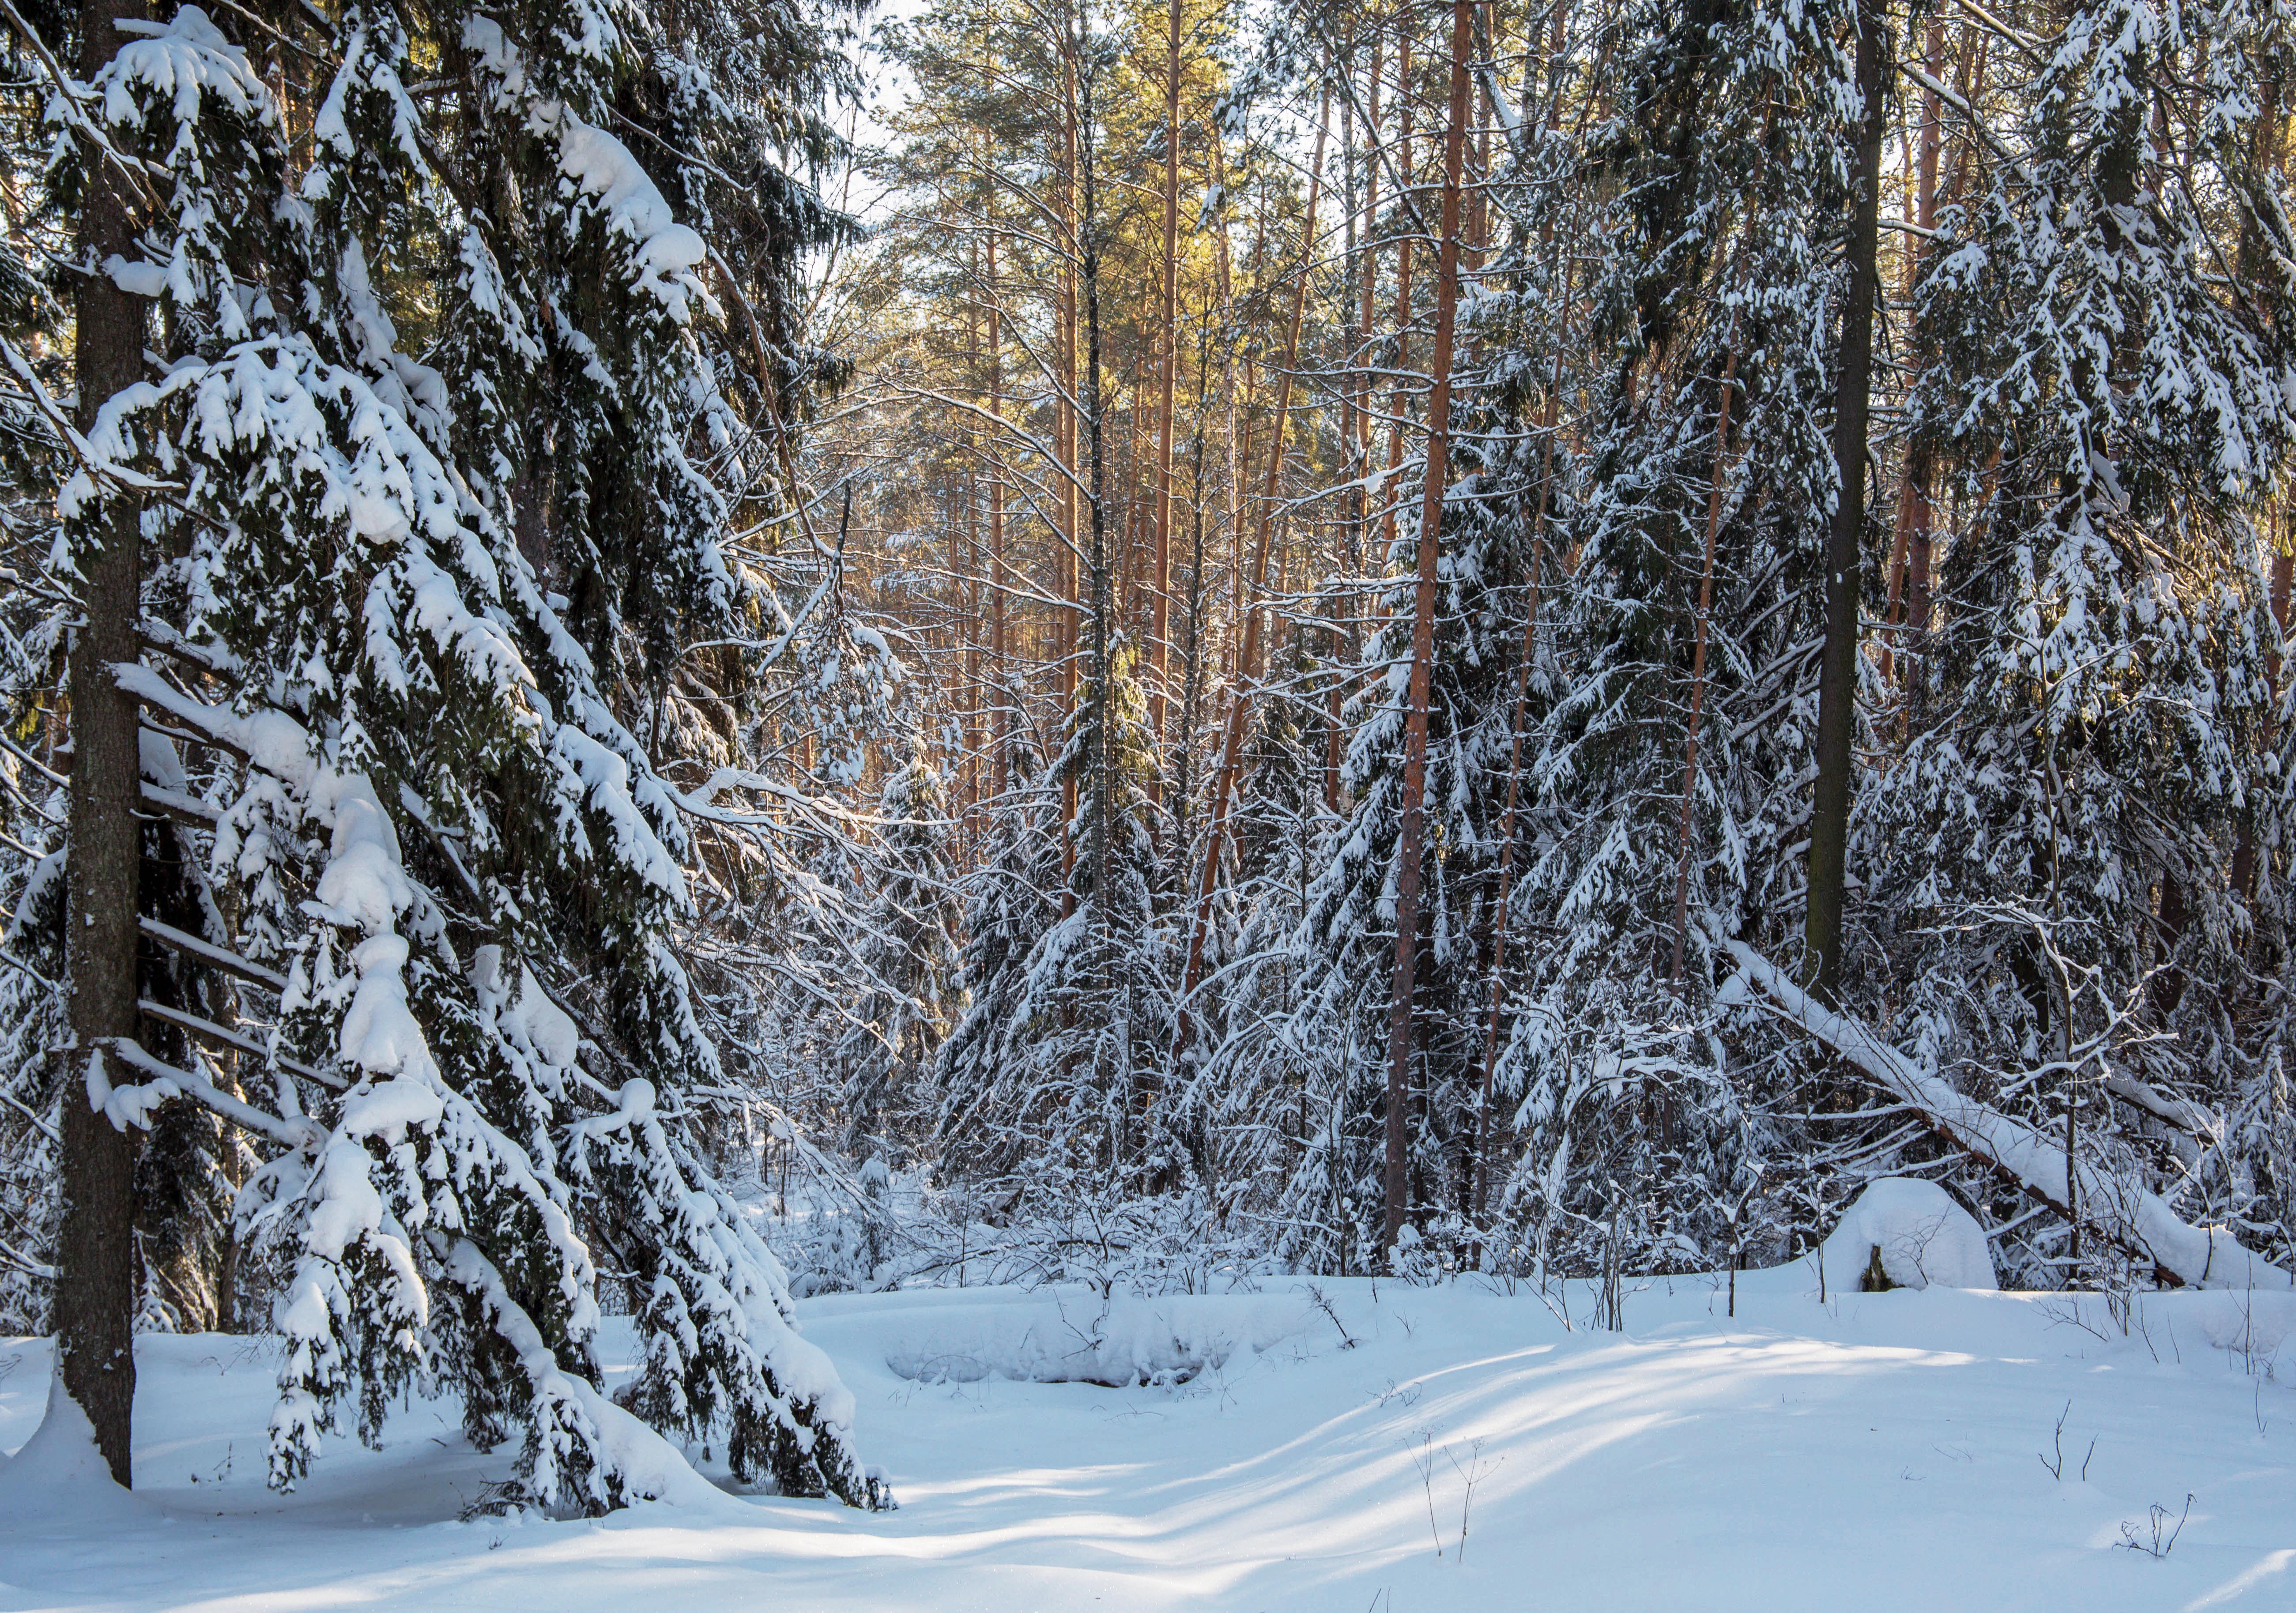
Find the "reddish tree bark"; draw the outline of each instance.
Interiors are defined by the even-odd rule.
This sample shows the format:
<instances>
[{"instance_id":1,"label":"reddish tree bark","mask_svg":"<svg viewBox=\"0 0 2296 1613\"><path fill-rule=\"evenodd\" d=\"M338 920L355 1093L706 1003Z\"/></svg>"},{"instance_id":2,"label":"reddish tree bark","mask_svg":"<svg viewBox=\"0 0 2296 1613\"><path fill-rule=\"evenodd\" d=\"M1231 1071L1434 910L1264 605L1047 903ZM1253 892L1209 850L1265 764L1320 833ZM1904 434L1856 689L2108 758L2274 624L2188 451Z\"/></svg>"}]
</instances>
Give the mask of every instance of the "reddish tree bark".
<instances>
[{"instance_id":1,"label":"reddish tree bark","mask_svg":"<svg viewBox=\"0 0 2296 1613\"><path fill-rule=\"evenodd\" d=\"M1448 445L1452 360L1460 270L1462 179L1468 116L1472 0L1454 0L1449 84L1424 489L1416 548L1414 608L1408 688L1404 778L1397 854L1397 942L1390 1036L1390 1060L1385 1121L1382 1247L1391 1249L1404 1222L1406 1207L1406 1114L1413 1028L1426 762L1431 692L1434 612Z\"/></svg>"}]
</instances>

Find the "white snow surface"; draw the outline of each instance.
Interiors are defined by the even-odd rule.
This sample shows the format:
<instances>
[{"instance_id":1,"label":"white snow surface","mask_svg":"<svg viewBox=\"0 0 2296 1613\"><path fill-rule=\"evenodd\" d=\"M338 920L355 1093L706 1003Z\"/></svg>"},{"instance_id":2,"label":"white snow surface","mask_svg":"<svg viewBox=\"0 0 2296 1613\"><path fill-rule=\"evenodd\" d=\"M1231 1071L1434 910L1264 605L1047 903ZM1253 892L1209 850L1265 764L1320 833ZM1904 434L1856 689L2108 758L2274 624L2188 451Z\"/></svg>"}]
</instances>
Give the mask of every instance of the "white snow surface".
<instances>
[{"instance_id":1,"label":"white snow surface","mask_svg":"<svg viewBox=\"0 0 2296 1613\"><path fill-rule=\"evenodd\" d=\"M1858 1291L1875 1249L1879 1249L1886 1277L1898 1288L1919 1290L1941 1287L1992 1290L1999 1285L1985 1232L1972 1215L1935 1183L1913 1178L1893 1177L1871 1181L1845 1213L1821 1249L1828 1291Z\"/></svg>"},{"instance_id":2,"label":"white snow surface","mask_svg":"<svg viewBox=\"0 0 2296 1613\"><path fill-rule=\"evenodd\" d=\"M931 1293L939 1303L913 1303L883 1319L878 1333L885 1366L900 1378L928 1383L967 1383L991 1378L1037 1383L1095 1383L1113 1387L1182 1382L1305 1334L1318 1316L1308 1298L1289 1288L1267 1295L1177 1295L1150 1298L1058 1290L953 1290Z\"/></svg>"},{"instance_id":3,"label":"white snow surface","mask_svg":"<svg viewBox=\"0 0 2296 1613\"><path fill-rule=\"evenodd\" d=\"M1534 1292L1269 1279L1251 1293L1105 1302L1091 1290L964 1290L824 1298L800 1305L800 1322L859 1396L858 1448L890 1474L903 1507L886 1516L689 1485L600 1521L455 1517L512 1458L468 1448L454 1406L417 1401L393 1415L379 1453L335 1438L297 1494L274 1495L261 1483L275 1361L270 1344L208 1334L140 1340L135 1495L110 1507L31 1505L50 1486L53 1449L0 1466L0 1610L467 1609L579 1613L645 1604L688 1609L1160 1609L1637 1610L2124 1609L2170 1613L2296 1607L2296 1297L2215 1290L2142 1296L2124 1333L2101 1298L1951 1290L1817 1295L1814 1263L1739 1277L1734 1320L1719 1278L1645 1279L1625 1297L1626 1333L1567 1330ZM29 1439L48 1396L47 1343L0 1340L0 1451ZM1149 1383L1041 1382L1085 1339L1096 1365L1148 1367ZM2125 1523L2149 1542L2153 1503L2178 1513L2192 1511L2166 1558L2119 1548ZM600 1330L610 1386L627 1380L631 1333L611 1318ZM1583 1318L1593 1297L1573 1284L1568 1309Z\"/></svg>"}]
</instances>

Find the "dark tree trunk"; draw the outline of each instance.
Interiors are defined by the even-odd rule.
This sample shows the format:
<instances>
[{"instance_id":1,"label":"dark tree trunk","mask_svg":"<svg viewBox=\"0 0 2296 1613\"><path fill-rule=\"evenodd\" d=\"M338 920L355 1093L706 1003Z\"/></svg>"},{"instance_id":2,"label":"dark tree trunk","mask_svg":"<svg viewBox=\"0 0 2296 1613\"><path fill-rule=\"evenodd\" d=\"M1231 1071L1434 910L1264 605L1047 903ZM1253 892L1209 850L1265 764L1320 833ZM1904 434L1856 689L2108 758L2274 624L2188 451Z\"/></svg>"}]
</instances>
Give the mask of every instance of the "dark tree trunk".
<instances>
[{"instance_id":1,"label":"dark tree trunk","mask_svg":"<svg viewBox=\"0 0 2296 1613\"><path fill-rule=\"evenodd\" d=\"M990 559L991 665L997 695L993 709L991 733L994 789L1000 797L1009 789L1011 740L1009 714L1004 693L1008 685L1008 642L1006 611L1008 573L1005 558L1005 514L1001 468L1004 448L1001 438L994 444L988 483L989 507ZM1004 332L996 234L992 229L986 241L988 295L988 358L991 414L1002 424L1001 348Z\"/></svg>"},{"instance_id":2,"label":"dark tree trunk","mask_svg":"<svg viewBox=\"0 0 2296 1613\"><path fill-rule=\"evenodd\" d=\"M1857 151L1853 221L1848 252L1850 285L1842 321L1834 438L1839 492L1826 552L1824 573L1825 623L1816 752L1816 774L1809 847L1806 940L1811 977L1819 997L1831 1001L1840 978L1857 677L1859 577L1866 507L1874 307L1876 299L1879 174L1883 130L1882 19L1868 0L1859 9L1855 68L1865 111Z\"/></svg>"},{"instance_id":3,"label":"dark tree trunk","mask_svg":"<svg viewBox=\"0 0 2296 1613\"><path fill-rule=\"evenodd\" d=\"M104 1040L136 1035L138 719L135 703L118 688L113 666L135 659L140 571L138 509L121 497L106 506L94 545L81 555L85 618L71 643L69 667L71 739L70 839L67 874L68 974L74 1066L62 1108L62 1205L53 1315L59 1387L86 1415L114 1479L130 1485L136 1264L134 1234L135 1143L89 1102L104 1092L97 1050ZM102 402L142 378L145 307L100 273L79 278L76 302L78 423L86 432ZM78 237L83 258L100 265L111 255L134 256L133 221L115 174L93 159ZM117 50L117 20L145 17L142 0L94 0L82 9L81 78L92 80Z\"/></svg>"},{"instance_id":4,"label":"dark tree trunk","mask_svg":"<svg viewBox=\"0 0 2296 1613\"><path fill-rule=\"evenodd\" d=\"M1098 1005L1094 1031L1094 1079L1098 1089L1109 1093L1119 1073L1109 1067L1110 1024L1124 1010L1117 1000L1117 967L1111 938L1116 791L1112 684L1115 598L1108 530L1102 328L1099 293L1101 235L1096 176L1095 64L1078 73L1078 170L1081 202L1078 262L1086 358L1082 401L1087 461L1089 696L1082 788L1088 790L1092 814L1086 855L1094 910L1089 941L1092 984ZM1117 1098L1121 1122L1111 1142L1112 1164L1121 1167L1128 1155L1132 1121L1147 1097L1144 1088L1129 1087ZM1079 53L1086 41L1081 25L1076 37Z\"/></svg>"}]
</instances>

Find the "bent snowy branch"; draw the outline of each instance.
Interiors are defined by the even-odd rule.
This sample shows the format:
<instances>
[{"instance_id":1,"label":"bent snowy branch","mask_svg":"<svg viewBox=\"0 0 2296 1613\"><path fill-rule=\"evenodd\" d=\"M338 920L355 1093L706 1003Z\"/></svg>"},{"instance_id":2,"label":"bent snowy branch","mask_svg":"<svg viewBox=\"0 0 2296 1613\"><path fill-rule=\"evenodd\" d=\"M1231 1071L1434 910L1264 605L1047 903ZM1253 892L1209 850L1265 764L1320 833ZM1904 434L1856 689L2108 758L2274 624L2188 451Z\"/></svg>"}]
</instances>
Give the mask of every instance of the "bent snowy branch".
<instances>
[{"instance_id":1,"label":"bent snowy branch","mask_svg":"<svg viewBox=\"0 0 2296 1613\"><path fill-rule=\"evenodd\" d=\"M1942 1078L1928 1073L1857 1020L1824 1008L1751 947L1734 939L1726 943L1744 980L1761 989L1782 1017L1832 1048L1901 1101L1921 1111L1936 1131L2016 1181L2027 1191L2068 1215L2068 1161L2061 1143L1961 1093ZM2247 1249L2222 1228L2197 1228L2181 1219L2163 1199L2135 1182L2082 1163L2076 1175L2081 1220L2178 1283L2202 1288L2296 1287L2291 1273Z\"/></svg>"}]
</instances>

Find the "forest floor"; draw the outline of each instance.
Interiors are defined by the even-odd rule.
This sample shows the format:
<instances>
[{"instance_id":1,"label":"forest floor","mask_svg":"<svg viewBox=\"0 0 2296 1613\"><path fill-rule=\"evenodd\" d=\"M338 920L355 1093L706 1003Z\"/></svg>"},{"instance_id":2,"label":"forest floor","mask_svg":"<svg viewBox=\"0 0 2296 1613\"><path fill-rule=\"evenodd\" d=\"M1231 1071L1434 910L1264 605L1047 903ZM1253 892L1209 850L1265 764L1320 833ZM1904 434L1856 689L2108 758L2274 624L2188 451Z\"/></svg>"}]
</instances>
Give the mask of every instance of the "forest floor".
<instances>
[{"instance_id":1,"label":"forest floor","mask_svg":"<svg viewBox=\"0 0 2296 1613\"><path fill-rule=\"evenodd\" d=\"M593 1521L456 1516L511 1461L465 1445L453 1408L417 1402L395 1412L379 1453L340 1440L291 1496L262 1486L273 1362L266 1347L213 1334L141 1340L134 1498L0 1466L0 1609L1315 1609L1321 1613L1519 1610L2240 1609L2296 1606L2296 1300L2217 1294L2145 1295L2122 1329L2101 1298L1938 1290L1817 1298L1808 1265L1741 1277L1734 1319L1719 1280L1679 1277L1629 1285L1621 1334L1587 1328L1592 1294L1573 1284L1570 1328L1532 1291L1269 1280L1256 1293L1104 1303L1090 1290L947 1290L815 1299L800 1309L858 1397L857 1444L893 1479L902 1507L891 1514L715 1491ZM0 1451L20 1447L42 1415L50 1353L42 1340L0 1341ZM1037 1379L1149 1377L1131 1387Z\"/></svg>"}]
</instances>

